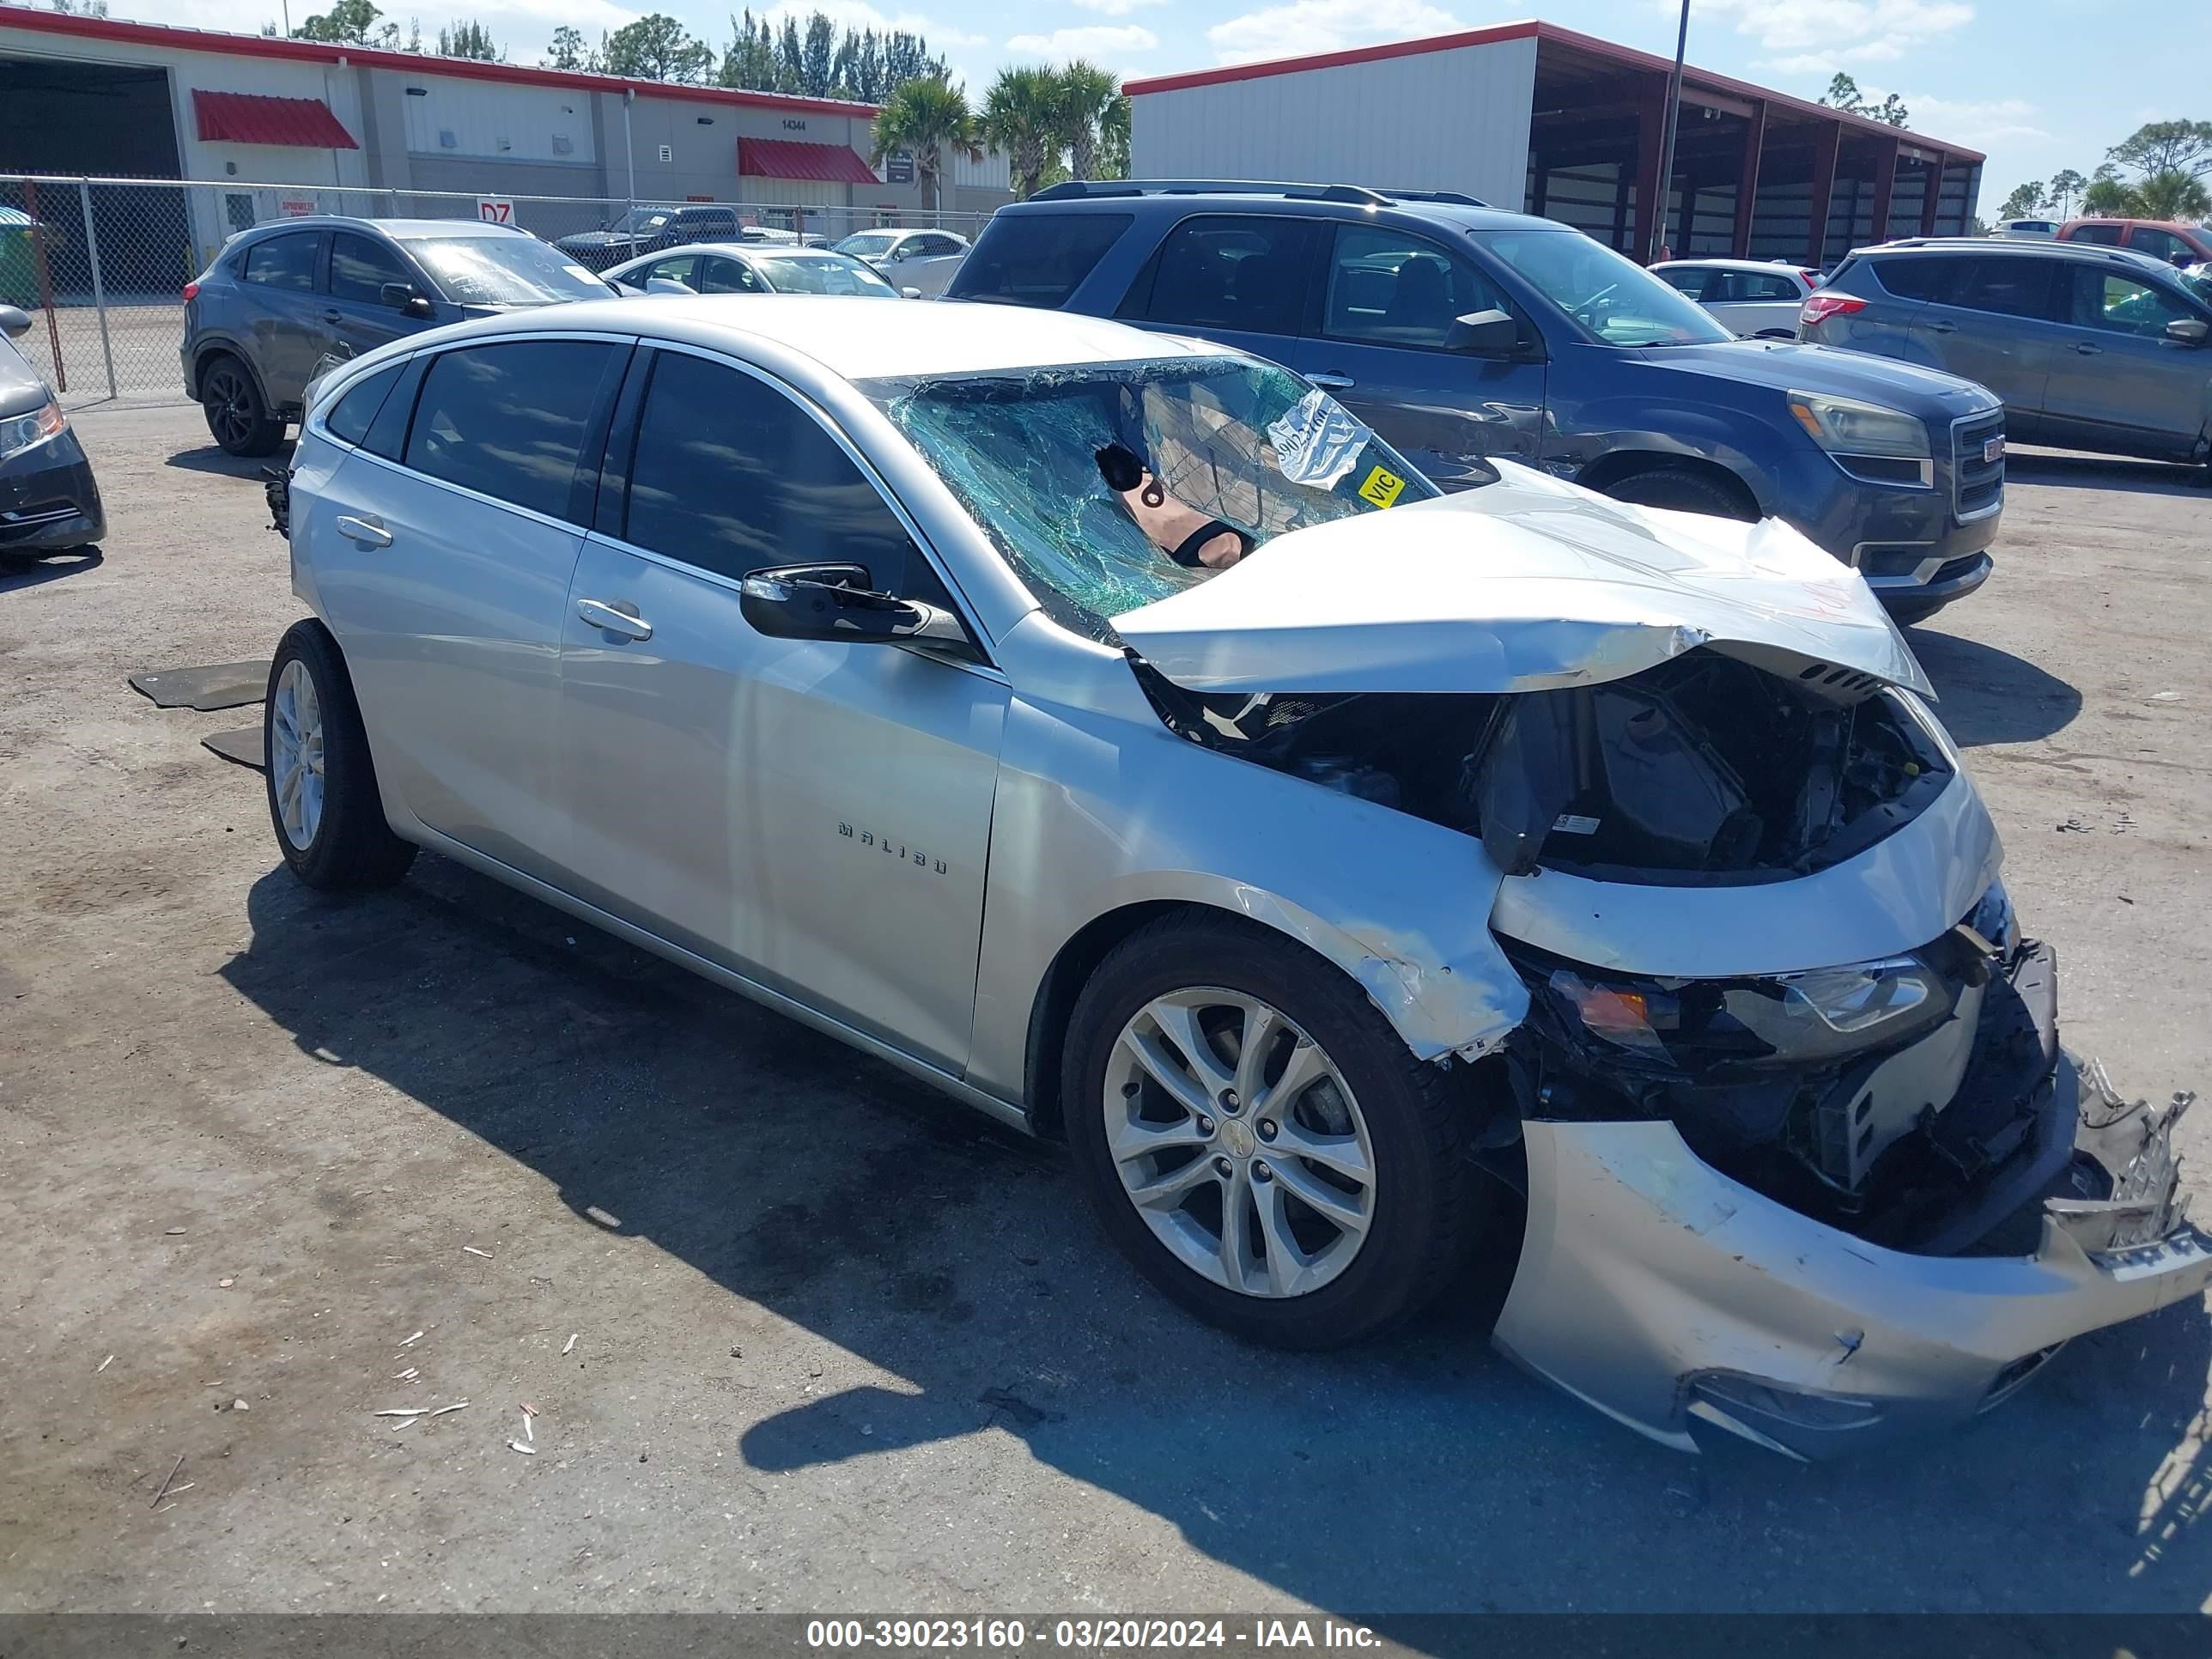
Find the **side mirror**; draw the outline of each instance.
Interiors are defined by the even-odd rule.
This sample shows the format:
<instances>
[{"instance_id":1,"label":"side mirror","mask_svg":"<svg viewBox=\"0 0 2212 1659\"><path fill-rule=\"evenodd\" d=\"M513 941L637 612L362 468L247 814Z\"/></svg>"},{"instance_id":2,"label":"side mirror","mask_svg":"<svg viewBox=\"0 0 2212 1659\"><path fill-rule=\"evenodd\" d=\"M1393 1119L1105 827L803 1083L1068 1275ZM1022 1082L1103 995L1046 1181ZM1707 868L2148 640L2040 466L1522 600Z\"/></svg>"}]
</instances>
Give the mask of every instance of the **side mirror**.
<instances>
[{"instance_id":1,"label":"side mirror","mask_svg":"<svg viewBox=\"0 0 2212 1659\"><path fill-rule=\"evenodd\" d=\"M957 617L937 607L872 590L867 568L852 563L769 568L747 574L742 584L740 610L747 623L763 635L778 638L927 645L973 659L976 653Z\"/></svg>"},{"instance_id":2,"label":"side mirror","mask_svg":"<svg viewBox=\"0 0 2212 1659\"><path fill-rule=\"evenodd\" d=\"M418 294L410 284L397 282L382 283L380 291L380 303L411 319L428 320L434 316L433 307L428 298Z\"/></svg>"},{"instance_id":3,"label":"side mirror","mask_svg":"<svg viewBox=\"0 0 2212 1659\"><path fill-rule=\"evenodd\" d=\"M918 300L923 297L921 290L916 287L904 287L900 289L902 297L911 300Z\"/></svg>"},{"instance_id":4,"label":"side mirror","mask_svg":"<svg viewBox=\"0 0 2212 1659\"><path fill-rule=\"evenodd\" d=\"M2212 325L2199 319L2178 319L2167 323L2165 331L2166 337L2178 343L2191 346L2203 346L2212 331Z\"/></svg>"},{"instance_id":5,"label":"side mirror","mask_svg":"<svg viewBox=\"0 0 2212 1659\"><path fill-rule=\"evenodd\" d=\"M32 319L26 311L11 305L0 305L0 334L11 338L18 337L27 331L32 326Z\"/></svg>"},{"instance_id":6,"label":"side mirror","mask_svg":"<svg viewBox=\"0 0 2212 1659\"><path fill-rule=\"evenodd\" d=\"M1506 312L1493 308L1458 317L1451 323L1444 343L1447 349L1481 356L1509 356L1519 349L1521 338L1518 325Z\"/></svg>"},{"instance_id":7,"label":"side mirror","mask_svg":"<svg viewBox=\"0 0 2212 1659\"><path fill-rule=\"evenodd\" d=\"M686 284L672 278L656 276L647 279L644 291L648 294L692 295L696 291Z\"/></svg>"}]
</instances>

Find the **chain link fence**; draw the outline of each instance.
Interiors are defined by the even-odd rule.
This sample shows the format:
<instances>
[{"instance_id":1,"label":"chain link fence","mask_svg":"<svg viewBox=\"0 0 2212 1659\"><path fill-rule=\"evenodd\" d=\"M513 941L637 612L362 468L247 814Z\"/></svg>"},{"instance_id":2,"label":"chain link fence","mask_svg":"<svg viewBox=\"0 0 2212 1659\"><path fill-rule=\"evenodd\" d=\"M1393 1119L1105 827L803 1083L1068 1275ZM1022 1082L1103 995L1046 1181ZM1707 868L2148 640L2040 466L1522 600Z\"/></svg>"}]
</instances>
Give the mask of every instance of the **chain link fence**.
<instances>
[{"instance_id":1,"label":"chain link fence","mask_svg":"<svg viewBox=\"0 0 2212 1659\"><path fill-rule=\"evenodd\" d=\"M182 396L183 287L206 269L231 235L260 224L313 213L370 218L502 218L549 241L612 225L639 204L626 199L467 193L262 184L0 175L0 302L29 312L33 326L15 343L70 407L133 393ZM833 241L866 228L946 228L972 239L988 215L786 203L714 203L734 211L738 222Z\"/></svg>"}]
</instances>

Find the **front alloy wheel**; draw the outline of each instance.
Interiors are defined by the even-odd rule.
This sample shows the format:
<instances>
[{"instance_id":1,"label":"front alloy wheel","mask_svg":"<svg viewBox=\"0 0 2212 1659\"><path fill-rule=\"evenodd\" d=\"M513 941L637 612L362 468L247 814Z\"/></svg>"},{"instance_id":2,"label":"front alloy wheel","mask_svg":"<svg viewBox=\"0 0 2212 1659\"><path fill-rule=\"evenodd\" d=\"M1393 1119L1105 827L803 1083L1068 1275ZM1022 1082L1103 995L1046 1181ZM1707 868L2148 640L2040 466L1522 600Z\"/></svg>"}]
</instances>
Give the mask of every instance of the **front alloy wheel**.
<instances>
[{"instance_id":1,"label":"front alloy wheel","mask_svg":"<svg viewBox=\"0 0 2212 1659\"><path fill-rule=\"evenodd\" d=\"M303 854L313 846L321 823L324 794L325 739L322 711L311 673L303 659L295 657L284 664L276 678L269 714L269 784L281 831L292 848Z\"/></svg>"},{"instance_id":2,"label":"front alloy wheel","mask_svg":"<svg viewBox=\"0 0 2212 1659\"><path fill-rule=\"evenodd\" d=\"M1486 1104L1474 1073L1418 1060L1363 990L1331 963L1279 933L1227 914L1194 908L1144 924L1106 954L1079 994L1070 1017L1058 1099L1076 1172L1107 1234L1157 1287L1197 1316L1249 1339L1288 1348L1326 1348L1361 1340L1413 1316L1443 1291L1473 1249L1484 1200L1466 1148Z\"/></svg>"},{"instance_id":3,"label":"front alloy wheel","mask_svg":"<svg viewBox=\"0 0 2212 1659\"><path fill-rule=\"evenodd\" d=\"M1152 1000L1124 1025L1109 1064L1103 1106L1107 1141L1127 1197L1154 1236L1187 1267L1226 1289L1247 1296L1284 1297L1316 1291L1343 1273L1364 1244L1375 1213L1374 1158L1368 1130L1352 1091L1325 1052L1276 1008L1255 997L1210 987Z\"/></svg>"}]
</instances>

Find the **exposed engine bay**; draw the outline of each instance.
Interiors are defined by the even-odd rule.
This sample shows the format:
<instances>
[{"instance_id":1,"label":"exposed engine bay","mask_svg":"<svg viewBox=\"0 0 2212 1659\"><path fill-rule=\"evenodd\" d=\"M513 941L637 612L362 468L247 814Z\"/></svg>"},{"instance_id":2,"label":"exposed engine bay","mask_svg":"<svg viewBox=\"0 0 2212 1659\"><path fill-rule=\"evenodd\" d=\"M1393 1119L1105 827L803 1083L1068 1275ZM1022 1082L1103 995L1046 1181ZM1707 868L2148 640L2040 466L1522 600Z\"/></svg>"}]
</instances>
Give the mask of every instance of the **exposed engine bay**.
<instances>
[{"instance_id":1,"label":"exposed engine bay","mask_svg":"<svg viewBox=\"0 0 2212 1659\"><path fill-rule=\"evenodd\" d=\"M2101 1200L2109 1181L2051 1149L2026 1188L1986 1202L1992 1171L2017 1165L2035 1127L2036 1090L2057 1061L2055 968L2047 948L2019 936L2002 886L1995 886L1951 928L1916 949L1874 961L1765 976L1693 980L1612 974L1499 937L1530 995L1530 1018L1486 1064L1501 1068L1522 1120L1667 1120L1712 1168L1811 1218L1893 1248L1942 1251L2033 1249L2040 1199L2059 1193ZM1953 765L1916 702L1865 674L1817 664L1787 677L1717 650L1697 649L1620 681L1502 696L1194 694L1134 664L1163 720L1190 739L1477 836L1509 877L1553 870L1611 883L1685 886L1788 881L1856 857L1913 821L1952 781Z\"/></svg>"}]
</instances>

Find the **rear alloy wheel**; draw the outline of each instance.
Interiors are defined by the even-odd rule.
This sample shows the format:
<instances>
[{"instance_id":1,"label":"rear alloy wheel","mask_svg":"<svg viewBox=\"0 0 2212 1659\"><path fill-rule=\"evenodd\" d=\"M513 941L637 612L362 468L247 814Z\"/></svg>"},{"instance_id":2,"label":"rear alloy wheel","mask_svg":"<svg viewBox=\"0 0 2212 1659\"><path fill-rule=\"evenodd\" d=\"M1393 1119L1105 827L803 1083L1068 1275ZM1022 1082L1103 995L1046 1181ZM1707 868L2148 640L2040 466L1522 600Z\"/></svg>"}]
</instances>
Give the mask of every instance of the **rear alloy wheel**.
<instances>
[{"instance_id":1,"label":"rear alloy wheel","mask_svg":"<svg viewBox=\"0 0 2212 1659\"><path fill-rule=\"evenodd\" d=\"M415 858L416 848L392 832L386 818L368 742L342 655L322 623L308 619L287 630L275 657L264 705L264 779L271 821L287 866L307 886L327 890L361 890L388 885L402 877Z\"/></svg>"},{"instance_id":2,"label":"rear alloy wheel","mask_svg":"<svg viewBox=\"0 0 2212 1659\"><path fill-rule=\"evenodd\" d=\"M283 441L285 422L270 417L258 386L243 362L226 355L215 359L201 375L201 399L210 433L226 453L244 459L271 454Z\"/></svg>"},{"instance_id":3,"label":"rear alloy wheel","mask_svg":"<svg viewBox=\"0 0 2212 1659\"><path fill-rule=\"evenodd\" d=\"M1742 499L1721 483L1696 472L1668 465L1631 475L1607 486L1602 493L1617 501L1664 510L1682 511L1747 522L1756 521L1759 516L1755 509L1747 510Z\"/></svg>"},{"instance_id":4,"label":"rear alloy wheel","mask_svg":"<svg viewBox=\"0 0 2212 1659\"><path fill-rule=\"evenodd\" d=\"M1067 1133L1079 1173L1107 1232L1156 1285L1199 1316L1245 1337L1284 1347L1322 1348L1358 1341L1412 1316L1439 1293L1467 1257L1478 1191L1465 1152L1470 1106L1458 1073L1416 1060L1372 1004L1324 961L1249 923L1195 913L1150 923L1109 954L1082 993L1073 1015L1062 1088Z\"/></svg>"}]
</instances>

